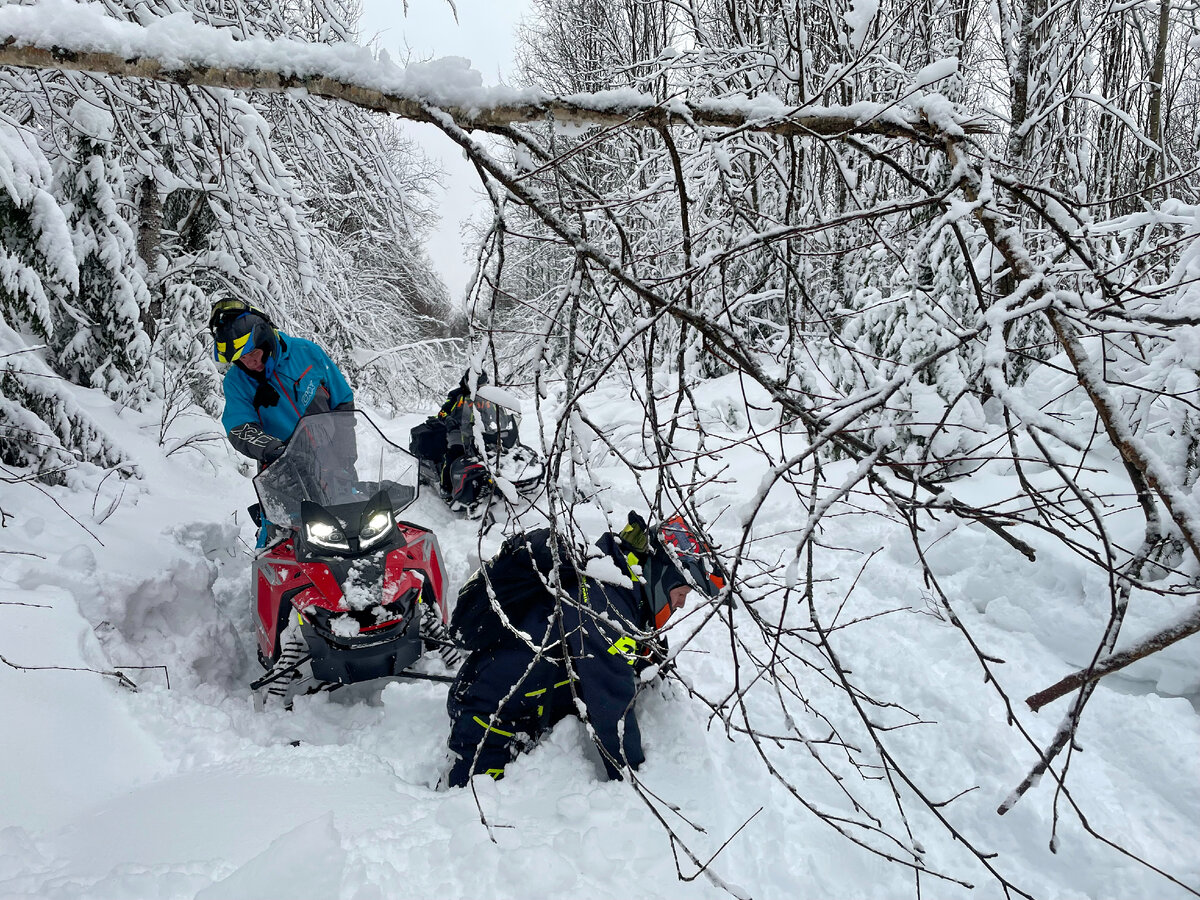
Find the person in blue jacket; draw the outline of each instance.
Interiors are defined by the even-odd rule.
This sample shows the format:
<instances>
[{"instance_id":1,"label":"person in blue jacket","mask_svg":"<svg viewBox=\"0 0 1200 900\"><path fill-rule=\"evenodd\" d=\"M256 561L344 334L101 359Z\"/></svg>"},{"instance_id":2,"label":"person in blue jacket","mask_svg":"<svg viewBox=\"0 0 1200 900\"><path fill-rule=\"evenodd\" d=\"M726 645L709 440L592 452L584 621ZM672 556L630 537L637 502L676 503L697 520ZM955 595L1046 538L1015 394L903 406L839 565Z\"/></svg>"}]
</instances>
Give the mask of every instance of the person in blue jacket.
<instances>
[{"instance_id":1,"label":"person in blue jacket","mask_svg":"<svg viewBox=\"0 0 1200 900\"><path fill-rule=\"evenodd\" d=\"M214 339L214 357L219 363L232 364L224 377L225 406L221 421L234 448L265 467L278 458L300 419L305 414L353 408L353 394L343 374L317 344L279 332L264 312L239 299L223 299L215 304L208 324Z\"/></svg>"},{"instance_id":2,"label":"person in blue jacket","mask_svg":"<svg viewBox=\"0 0 1200 900\"><path fill-rule=\"evenodd\" d=\"M520 606L526 610L515 623L525 638L509 632L499 643L468 655L449 693L451 767L444 781L451 787L465 786L473 775L484 774L500 779L509 760L533 746L541 735L566 716L585 712L608 779L621 779L627 770L636 770L645 760L634 705L638 681L638 666L655 635L694 587L715 597L724 580L704 543L676 516L651 530L635 512L630 512L627 526L619 534L605 533L595 545L627 579L622 583L600 581L579 571L577 578L559 581L559 597L532 581L535 597ZM530 578L504 577L498 555L472 577L488 578L500 607L513 607L502 594L517 584L529 590ZM538 540L538 531L512 537L508 540Z\"/></svg>"},{"instance_id":3,"label":"person in blue jacket","mask_svg":"<svg viewBox=\"0 0 1200 900\"><path fill-rule=\"evenodd\" d=\"M260 470L278 459L303 414L353 409L353 393L341 371L316 343L279 332L265 313L240 299L223 299L214 304L208 325L214 340L214 357L220 363L231 364L223 379L225 402L222 423L235 450L257 461ZM266 541L265 524L259 535L260 546Z\"/></svg>"}]
</instances>

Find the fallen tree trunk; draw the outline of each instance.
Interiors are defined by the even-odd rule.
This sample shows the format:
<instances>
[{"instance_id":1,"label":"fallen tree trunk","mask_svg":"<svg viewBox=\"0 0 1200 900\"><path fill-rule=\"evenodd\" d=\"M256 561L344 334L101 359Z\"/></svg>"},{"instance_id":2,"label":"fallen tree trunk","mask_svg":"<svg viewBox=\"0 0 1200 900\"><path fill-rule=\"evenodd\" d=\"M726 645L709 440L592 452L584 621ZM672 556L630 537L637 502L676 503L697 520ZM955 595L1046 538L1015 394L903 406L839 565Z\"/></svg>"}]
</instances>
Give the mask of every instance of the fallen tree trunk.
<instances>
[{"instance_id":1,"label":"fallen tree trunk","mask_svg":"<svg viewBox=\"0 0 1200 900\"><path fill-rule=\"evenodd\" d=\"M405 71L361 48L347 49L348 45L317 45L288 40L235 40L233 35L197 23L197 49L180 52L177 40L169 42L155 31L81 8L78 15L97 19L85 47L79 46L79 23L57 27L32 7L0 8L0 65L80 71L163 81L180 85L277 92L301 89L312 95L437 125L441 113L465 130L492 132L514 124L553 121L567 125L622 126L659 129L683 124L723 129L743 129L785 136L881 135L942 142L947 125L965 134L988 131L981 123L930 123L919 110L891 105L859 104L852 107L792 108L773 98L692 102L676 98L661 103L651 96L624 91L562 97L461 83L436 84L436 69L410 79Z\"/></svg>"}]
</instances>

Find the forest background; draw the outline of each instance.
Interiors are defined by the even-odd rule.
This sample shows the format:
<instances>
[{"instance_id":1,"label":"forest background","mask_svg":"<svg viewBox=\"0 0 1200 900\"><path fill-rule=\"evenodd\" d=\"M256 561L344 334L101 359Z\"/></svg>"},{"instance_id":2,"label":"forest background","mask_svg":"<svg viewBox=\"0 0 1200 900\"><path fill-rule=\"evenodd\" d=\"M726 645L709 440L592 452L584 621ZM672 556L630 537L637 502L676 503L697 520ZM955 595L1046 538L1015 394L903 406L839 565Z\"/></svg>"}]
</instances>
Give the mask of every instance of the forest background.
<instances>
[{"instance_id":1,"label":"forest background","mask_svg":"<svg viewBox=\"0 0 1200 900\"><path fill-rule=\"evenodd\" d=\"M0 5L0 79L0 460L5 488L81 490L102 476L137 480L140 462L79 397L97 391L124 409L154 412L162 454L208 454L218 445L219 379L202 334L209 304L220 295L249 298L288 332L320 338L366 402L397 414L427 407L469 366L528 397L549 466L540 512L577 531L579 503L602 493L616 466L657 514L679 510L708 528L720 517L699 501L727 476L719 463L731 428L765 474L719 529L732 586L711 606L751 684L763 680L803 703L798 673L818 670L842 691L873 749L846 751L860 775L904 782L876 718L831 644L821 609L825 529L866 507L909 531L914 577L975 653L980 671L1017 719L993 672L998 662L971 639L929 553L951 521L985 529L999 546L1036 562L1044 541L1103 576L1090 663L1029 705L1069 697L1054 736L1034 743L1040 758L1002 810L1047 776L1063 790L1075 734L1100 677L1158 653L1198 631L1200 272L1200 20L1195 2L966 1L900 3L535 0L521 33L521 86L489 89L463 64L437 60L401 69L356 43L359 11L352 0L164 0L78 4L55 1ZM472 238L476 259L465 308L450 300L421 248L433 220L430 168L381 109L436 125L472 160L493 207ZM612 434L588 403L614 388L642 411L636 432ZM773 490L790 492L796 515L785 523L758 518ZM736 375L743 402L701 403L706 384ZM727 725L738 717L744 685L710 702ZM1138 604L1155 611L1132 636L1121 629ZM1006 493L982 489L998 473Z\"/></svg>"}]
</instances>

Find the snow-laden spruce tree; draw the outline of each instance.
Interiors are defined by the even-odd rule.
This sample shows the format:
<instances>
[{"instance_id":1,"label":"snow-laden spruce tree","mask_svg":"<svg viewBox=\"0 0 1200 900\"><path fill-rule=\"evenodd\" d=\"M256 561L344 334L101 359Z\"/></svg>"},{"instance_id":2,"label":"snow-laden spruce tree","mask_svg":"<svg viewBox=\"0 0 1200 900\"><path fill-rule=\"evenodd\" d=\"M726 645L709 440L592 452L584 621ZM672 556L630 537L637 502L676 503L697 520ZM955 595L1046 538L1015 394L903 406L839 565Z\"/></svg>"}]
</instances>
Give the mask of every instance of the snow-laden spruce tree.
<instances>
[{"instance_id":1,"label":"snow-laden spruce tree","mask_svg":"<svg viewBox=\"0 0 1200 900\"><path fill-rule=\"evenodd\" d=\"M51 191L52 171L31 131L0 119L0 377L0 461L48 481L60 481L81 459L104 467L122 464L125 456L79 406L68 383L50 364L56 359L53 348L63 327L83 327L88 319L71 301L79 285L79 271L69 224Z\"/></svg>"},{"instance_id":2,"label":"snow-laden spruce tree","mask_svg":"<svg viewBox=\"0 0 1200 900\"><path fill-rule=\"evenodd\" d=\"M150 303L133 232L126 218L130 196L122 164L115 146L114 118L102 98L87 93L75 101L64 120L56 143L64 152L54 160L54 193L67 219L79 272L78 287L72 306L87 319L64 321L55 334L56 368L75 383L101 389L112 398L139 408L154 390L149 366L151 340L145 329Z\"/></svg>"},{"instance_id":3,"label":"snow-laden spruce tree","mask_svg":"<svg viewBox=\"0 0 1200 900\"><path fill-rule=\"evenodd\" d=\"M376 114L305 96L257 95L76 72L5 70L0 110L43 178L34 192L27 178L9 190L7 257L38 272L41 280L12 276L4 322L48 346L39 352L58 375L136 407L153 395L197 403L193 410L216 410L216 373L197 348L212 297L220 293L244 298L268 311L287 331L320 338L361 388L403 404L407 372L415 360L382 352L444 336L449 302L421 247L432 215L425 198L433 173L398 135L395 126ZM181 15L238 35L339 43L353 36L357 4L334 2L304 4L105 0L104 7L114 18L146 24L161 16ZM45 451L34 443L6 455L32 459ZM65 448L82 451L86 443L60 428ZM370 358L383 359L360 373L358 362ZM162 421L178 421L169 410Z\"/></svg>"}]
</instances>

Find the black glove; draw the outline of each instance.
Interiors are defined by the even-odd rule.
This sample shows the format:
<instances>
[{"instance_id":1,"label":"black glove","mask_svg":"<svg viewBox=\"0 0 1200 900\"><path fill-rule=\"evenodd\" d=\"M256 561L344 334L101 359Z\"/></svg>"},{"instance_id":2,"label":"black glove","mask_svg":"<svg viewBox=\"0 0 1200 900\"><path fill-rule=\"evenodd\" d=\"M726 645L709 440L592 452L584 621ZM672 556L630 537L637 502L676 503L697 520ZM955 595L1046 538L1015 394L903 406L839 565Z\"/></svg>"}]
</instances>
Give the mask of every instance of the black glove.
<instances>
[{"instance_id":1,"label":"black glove","mask_svg":"<svg viewBox=\"0 0 1200 900\"><path fill-rule=\"evenodd\" d=\"M271 407L275 406L279 402L280 396L277 390L269 383L264 380L259 383L253 399L254 408Z\"/></svg>"},{"instance_id":2,"label":"black glove","mask_svg":"<svg viewBox=\"0 0 1200 900\"><path fill-rule=\"evenodd\" d=\"M277 438L267 433L257 423L249 422L236 426L228 432L229 439L237 451L258 461L264 465L271 463L282 455L285 445Z\"/></svg>"}]
</instances>

